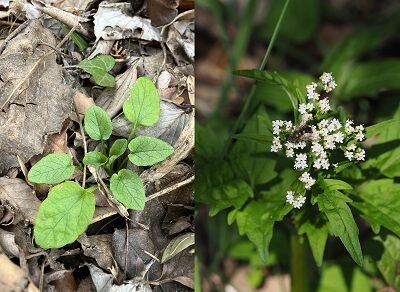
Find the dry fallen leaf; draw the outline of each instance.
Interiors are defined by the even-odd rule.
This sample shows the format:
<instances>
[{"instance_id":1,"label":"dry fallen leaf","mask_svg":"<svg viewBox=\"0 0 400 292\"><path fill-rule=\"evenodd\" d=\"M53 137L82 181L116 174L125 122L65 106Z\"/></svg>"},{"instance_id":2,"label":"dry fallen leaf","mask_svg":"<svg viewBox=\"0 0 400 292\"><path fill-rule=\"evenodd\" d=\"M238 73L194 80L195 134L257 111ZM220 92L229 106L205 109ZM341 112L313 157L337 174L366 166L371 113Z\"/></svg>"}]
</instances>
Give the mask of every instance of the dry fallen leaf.
<instances>
[{"instance_id":1,"label":"dry fallen leaf","mask_svg":"<svg viewBox=\"0 0 400 292\"><path fill-rule=\"evenodd\" d=\"M165 25L169 23L177 16L178 12L179 0L147 0L147 8L151 21L152 25L156 26L160 26Z\"/></svg>"},{"instance_id":2,"label":"dry fallen leaf","mask_svg":"<svg viewBox=\"0 0 400 292\"><path fill-rule=\"evenodd\" d=\"M26 163L32 156L42 153L46 136L60 131L63 123L70 113L72 108L72 89L65 84L61 68L56 62L56 54L51 54L41 59L43 55L48 53L51 49L39 43L46 43L55 47L56 42L52 33L41 25L40 21L34 20L29 22L28 27L15 37L9 41L0 57L0 75L3 81L0 91L0 105L5 105L0 113L0 170L0 174L12 166L18 166L16 154Z\"/></svg>"},{"instance_id":3,"label":"dry fallen leaf","mask_svg":"<svg viewBox=\"0 0 400 292\"><path fill-rule=\"evenodd\" d=\"M35 219L37 212L41 202L35 195L33 190L26 184L26 182L18 178L12 179L1 177L0 180L0 201L6 206L11 206L14 210L14 216L19 216L24 217L20 219L26 219L33 223Z\"/></svg>"},{"instance_id":4,"label":"dry fallen leaf","mask_svg":"<svg viewBox=\"0 0 400 292\"><path fill-rule=\"evenodd\" d=\"M82 121L86 112L91 106L95 105L95 103L92 97L89 97L85 94L78 90L77 90L74 95L73 100L80 117L80 121ZM78 122L77 116L75 110L73 110L70 117L74 121Z\"/></svg>"}]
</instances>

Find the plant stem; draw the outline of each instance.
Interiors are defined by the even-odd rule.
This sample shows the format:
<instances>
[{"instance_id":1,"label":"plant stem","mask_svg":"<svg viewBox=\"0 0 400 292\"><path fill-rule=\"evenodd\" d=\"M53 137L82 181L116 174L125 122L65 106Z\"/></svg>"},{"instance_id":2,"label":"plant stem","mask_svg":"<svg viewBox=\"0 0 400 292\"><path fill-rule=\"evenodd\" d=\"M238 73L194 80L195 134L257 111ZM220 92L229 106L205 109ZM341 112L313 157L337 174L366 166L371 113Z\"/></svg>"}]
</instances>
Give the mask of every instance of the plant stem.
<instances>
[{"instance_id":1,"label":"plant stem","mask_svg":"<svg viewBox=\"0 0 400 292\"><path fill-rule=\"evenodd\" d=\"M238 119L237 119L225 145L223 153L223 157L228 153L232 144L232 138L238 131L242 125L246 114L254 95L258 83L253 83L248 97L245 102ZM277 23L275 27L270 41L268 47L264 56L261 64L258 70L264 70L270 55L271 51L276 39L283 17L285 13L290 0L286 0Z\"/></svg>"},{"instance_id":2,"label":"plant stem","mask_svg":"<svg viewBox=\"0 0 400 292\"><path fill-rule=\"evenodd\" d=\"M305 292L310 291L309 286L309 282L307 270L307 266L306 251L305 244L300 242L300 237L296 234L292 234L291 237L291 264L290 262L291 268L291 292Z\"/></svg>"}]
</instances>

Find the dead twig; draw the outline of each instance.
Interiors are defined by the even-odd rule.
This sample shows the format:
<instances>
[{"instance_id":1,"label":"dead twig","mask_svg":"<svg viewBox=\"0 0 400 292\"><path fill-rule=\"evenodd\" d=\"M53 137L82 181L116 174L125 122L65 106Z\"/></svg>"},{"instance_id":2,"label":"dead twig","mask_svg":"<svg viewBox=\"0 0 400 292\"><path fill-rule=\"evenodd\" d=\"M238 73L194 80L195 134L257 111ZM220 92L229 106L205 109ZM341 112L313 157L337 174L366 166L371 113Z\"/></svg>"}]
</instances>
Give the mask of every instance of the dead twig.
<instances>
[{"instance_id":1,"label":"dead twig","mask_svg":"<svg viewBox=\"0 0 400 292\"><path fill-rule=\"evenodd\" d=\"M194 175L189 178L176 184L166 188L149 196L146 198L146 202L161 196L165 194L167 194L173 191L194 181L195 177Z\"/></svg>"}]
</instances>

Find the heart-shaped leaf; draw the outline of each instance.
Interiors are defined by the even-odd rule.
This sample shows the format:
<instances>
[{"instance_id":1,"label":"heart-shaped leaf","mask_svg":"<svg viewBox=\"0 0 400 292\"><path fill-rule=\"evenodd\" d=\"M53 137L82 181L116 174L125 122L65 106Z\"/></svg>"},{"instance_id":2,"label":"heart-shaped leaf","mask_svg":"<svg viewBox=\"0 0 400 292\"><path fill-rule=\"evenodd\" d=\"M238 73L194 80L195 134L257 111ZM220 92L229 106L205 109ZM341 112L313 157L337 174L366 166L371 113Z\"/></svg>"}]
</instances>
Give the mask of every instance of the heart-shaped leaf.
<instances>
[{"instance_id":1,"label":"heart-shaped leaf","mask_svg":"<svg viewBox=\"0 0 400 292\"><path fill-rule=\"evenodd\" d=\"M131 171L126 169L122 169L117 174L113 174L110 181L110 188L115 198L125 206L126 208L136 210L143 210L145 205L145 191L144 186L142 182L137 174Z\"/></svg>"},{"instance_id":2,"label":"heart-shaped leaf","mask_svg":"<svg viewBox=\"0 0 400 292\"><path fill-rule=\"evenodd\" d=\"M139 77L136 82L130 91L128 99L124 102L123 107L123 111L126 117L135 127L139 125L150 126L154 124L159 120L160 114L160 99L159 94L156 88L151 79L144 77Z\"/></svg>"},{"instance_id":3,"label":"heart-shaped leaf","mask_svg":"<svg viewBox=\"0 0 400 292\"><path fill-rule=\"evenodd\" d=\"M33 166L30 170L28 174L28 180L33 183L53 184L57 184L66 180L70 178L74 172L75 168L72 162L71 155L64 153L55 153L47 155L43 158Z\"/></svg>"},{"instance_id":4,"label":"heart-shaped leaf","mask_svg":"<svg viewBox=\"0 0 400 292\"><path fill-rule=\"evenodd\" d=\"M116 83L115 77L108 73L107 72L111 70L115 66L115 61L113 57L108 55L100 55L90 60L86 59L80 62L77 66L79 68L92 75L98 85L106 87L114 87Z\"/></svg>"},{"instance_id":5,"label":"heart-shaped leaf","mask_svg":"<svg viewBox=\"0 0 400 292\"><path fill-rule=\"evenodd\" d=\"M47 197L42 203L40 207L36 218L34 230L35 240L37 244L43 248L60 248L75 241L86 229L93 217L95 209L95 200L93 194L93 189L85 190L78 183L67 181L52 188Z\"/></svg>"},{"instance_id":6,"label":"heart-shaped leaf","mask_svg":"<svg viewBox=\"0 0 400 292\"><path fill-rule=\"evenodd\" d=\"M115 141L111 147L109 153L109 164L111 164L122 155L124 154L127 148L128 143L126 139L119 139Z\"/></svg>"},{"instance_id":7,"label":"heart-shaped leaf","mask_svg":"<svg viewBox=\"0 0 400 292\"><path fill-rule=\"evenodd\" d=\"M106 112L100 107L96 106L91 106L88 110L85 115L84 122L84 126L85 130L90 137L94 140L107 140L111 136L112 130L112 123L110 118Z\"/></svg>"},{"instance_id":8,"label":"heart-shaped leaf","mask_svg":"<svg viewBox=\"0 0 400 292\"><path fill-rule=\"evenodd\" d=\"M128 147L131 152L129 155L129 160L134 164L138 166L149 166L164 160L173 153L174 149L171 145L159 139L151 137L145 136L140 136L135 138L129 143Z\"/></svg>"}]
</instances>

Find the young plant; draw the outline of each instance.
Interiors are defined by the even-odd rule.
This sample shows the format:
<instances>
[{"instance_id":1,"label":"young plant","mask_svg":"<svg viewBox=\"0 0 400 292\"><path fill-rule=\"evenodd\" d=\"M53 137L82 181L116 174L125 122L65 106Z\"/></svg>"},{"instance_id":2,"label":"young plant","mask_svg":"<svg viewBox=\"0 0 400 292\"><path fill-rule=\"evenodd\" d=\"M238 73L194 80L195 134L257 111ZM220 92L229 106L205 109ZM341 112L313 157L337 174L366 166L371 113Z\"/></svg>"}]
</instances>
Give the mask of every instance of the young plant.
<instances>
[{"instance_id":1,"label":"young plant","mask_svg":"<svg viewBox=\"0 0 400 292\"><path fill-rule=\"evenodd\" d=\"M76 67L79 68L92 75L96 83L101 86L108 87L114 87L116 83L115 77L108 73L115 65L115 61L113 57L109 55L99 55L92 59L86 59L80 62Z\"/></svg>"},{"instance_id":2,"label":"young plant","mask_svg":"<svg viewBox=\"0 0 400 292\"><path fill-rule=\"evenodd\" d=\"M114 197L128 209L137 210L144 210L146 198L144 186L138 174L124 167L128 159L137 166L150 166L164 160L173 153L174 148L166 142L152 137L142 136L135 137L137 126L152 126L158 121L160 113L160 100L157 90L151 80L145 77L140 77L136 82L123 106L124 115L134 124L129 139L117 139L108 150L106 141L111 137L113 129L112 123L107 113L101 108L93 105L84 116L84 128L88 136L95 141L99 141L100 151L89 151L82 160L83 165L88 165L98 168L102 167L111 177L109 181L109 187ZM70 155L65 153L54 153L44 157L31 168L28 174L28 180L33 183L54 185L50 190L47 197L40 206L35 222L34 233L36 243L43 248L58 248L75 241L86 229L91 222L95 211L95 201L93 193L98 186L92 186L85 189L76 182L70 180L76 168ZM115 164L121 159L121 163Z\"/></svg>"}]
</instances>

